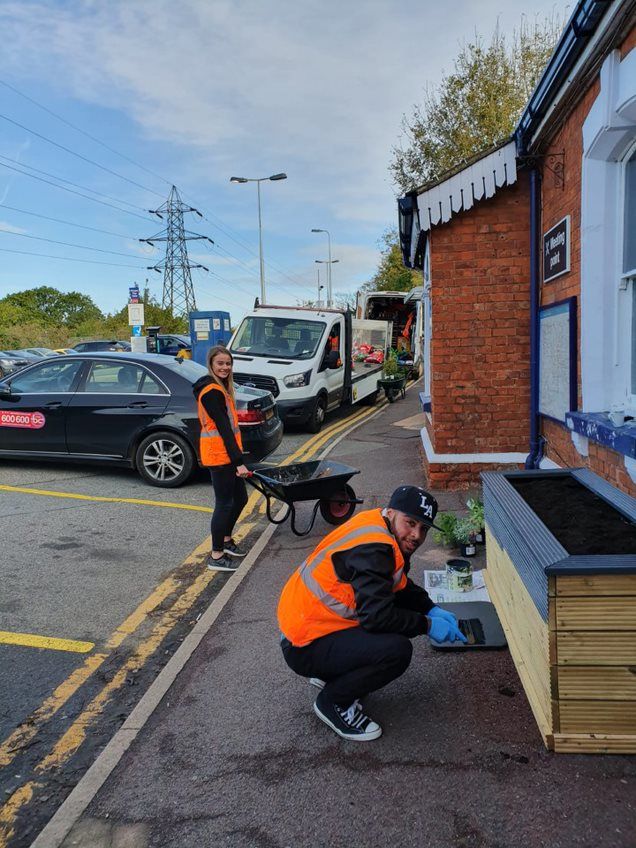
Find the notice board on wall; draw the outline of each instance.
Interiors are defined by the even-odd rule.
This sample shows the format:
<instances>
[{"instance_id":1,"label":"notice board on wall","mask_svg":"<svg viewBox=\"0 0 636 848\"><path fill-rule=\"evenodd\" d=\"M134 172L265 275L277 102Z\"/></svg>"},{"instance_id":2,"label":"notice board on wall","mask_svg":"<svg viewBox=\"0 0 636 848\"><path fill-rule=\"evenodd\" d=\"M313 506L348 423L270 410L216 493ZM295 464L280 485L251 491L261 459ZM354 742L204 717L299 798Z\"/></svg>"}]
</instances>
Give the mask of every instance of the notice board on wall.
<instances>
[{"instance_id":1,"label":"notice board on wall","mask_svg":"<svg viewBox=\"0 0 636 848\"><path fill-rule=\"evenodd\" d=\"M540 349L539 378L539 413L563 423L566 413L576 409L577 401L576 310L576 298L572 297L563 301L541 308L539 314L539 345Z\"/></svg>"}]
</instances>

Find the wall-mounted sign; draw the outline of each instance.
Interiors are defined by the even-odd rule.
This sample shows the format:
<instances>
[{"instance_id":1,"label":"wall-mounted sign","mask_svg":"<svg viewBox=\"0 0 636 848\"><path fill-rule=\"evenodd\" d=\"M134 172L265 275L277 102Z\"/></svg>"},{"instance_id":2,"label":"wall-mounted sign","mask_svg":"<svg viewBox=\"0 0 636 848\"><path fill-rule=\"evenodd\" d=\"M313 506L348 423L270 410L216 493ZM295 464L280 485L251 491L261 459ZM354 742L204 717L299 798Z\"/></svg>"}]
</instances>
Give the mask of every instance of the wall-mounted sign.
<instances>
[{"instance_id":1,"label":"wall-mounted sign","mask_svg":"<svg viewBox=\"0 0 636 848\"><path fill-rule=\"evenodd\" d=\"M541 308L539 316L540 338L540 358L539 413L564 424L566 413L577 409L577 395L576 298L572 297L564 301Z\"/></svg>"},{"instance_id":2,"label":"wall-mounted sign","mask_svg":"<svg viewBox=\"0 0 636 848\"><path fill-rule=\"evenodd\" d=\"M194 332L198 335L203 332L209 332L210 326L209 319L193 319L194 328Z\"/></svg>"},{"instance_id":3,"label":"wall-mounted sign","mask_svg":"<svg viewBox=\"0 0 636 848\"><path fill-rule=\"evenodd\" d=\"M141 337L142 335L142 326L140 325L133 325L132 328L132 336Z\"/></svg>"},{"instance_id":4,"label":"wall-mounted sign","mask_svg":"<svg viewBox=\"0 0 636 848\"><path fill-rule=\"evenodd\" d=\"M230 319L226 318L224 320L224 327L225 331L229 332L231 328L230 327Z\"/></svg>"},{"instance_id":5,"label":"wall-mounted sign","mask_svg":"<svg viewBox=\"0 0 636 848\"><path fill-rule=\"evenodd\" d=\"M212 320L213 326L213 330L218 331L221 329L221 320L218 318L213 318Z\"/></svg>"},{"instance_id":6,"label":"wall-mounted sign","mask_svg":"<svg viewBox=\"0 0 636 848\"><path fill-rule=\"evenodd\" d=\"M543 283L548 282L570 271L570 216L567 215L547 232L543 235Z\"/></svg>"},{"instance_id":7,"label":"wall-mounted sign","mask_svg":"<svg viewBox=\"0 0 636 848\"><path fill-rule=\"evenodd\" d=\"M131 352L136 353L144 353L148 351L147 341L147 337L143 336L136 336L132 335L131 338Z\"/></svg>"},{"instance_id":8,"label":"wall-mounted sign","mask_svg":"<svg viewBox=\"0 0 636 848\"><path fill-rule=\"evenodd\" d=\"M144 303L139 303L137 304L128 304L128 322L130 326L139 325L144 325Z\"/></svg>"}]
</instances>

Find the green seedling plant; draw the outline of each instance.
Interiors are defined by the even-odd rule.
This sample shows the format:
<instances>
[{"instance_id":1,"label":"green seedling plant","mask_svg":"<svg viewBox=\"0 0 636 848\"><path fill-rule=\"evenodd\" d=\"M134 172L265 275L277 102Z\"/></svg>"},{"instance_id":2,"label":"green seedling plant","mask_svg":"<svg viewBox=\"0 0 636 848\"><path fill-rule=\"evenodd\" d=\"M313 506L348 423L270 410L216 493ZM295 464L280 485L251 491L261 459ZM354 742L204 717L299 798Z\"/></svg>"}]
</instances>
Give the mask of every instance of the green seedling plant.
<instances>
[{"instance_id":1,"label":"green seedling plant","mask_svg":"<svg viewBox=\"0 0 636 848\"><path fill-rule=\"evenodd\" d=\"M455 541L458 545L468 545L474 540L475 530L472 518L470 516L456 520L453 530Z\"/></svg>"},{"instance_id":2,"label":"green seedling plant","mask_svg":"<svg viewBox=\"0 0 636 848\"><path fill-rule=\"evenodd\" d=\"M458 520L454 513L447 512L442 512L437 515L436 522L440 529L434 531L434 539L436 543L451 547L455 546L457 543L455 532L455 528Z\"/></svg>"},{"instance_id":3,"label":"green seedling plant","mask_svg":"<svg viewBox=\"0 0 636 848\"><path fill-rule=\"evenodd\" d=\"M484 527L485 523L484 504L479 498L476 497L467 499L467 505L474 532L480 532Z\"/></svg>"}]
</instances>

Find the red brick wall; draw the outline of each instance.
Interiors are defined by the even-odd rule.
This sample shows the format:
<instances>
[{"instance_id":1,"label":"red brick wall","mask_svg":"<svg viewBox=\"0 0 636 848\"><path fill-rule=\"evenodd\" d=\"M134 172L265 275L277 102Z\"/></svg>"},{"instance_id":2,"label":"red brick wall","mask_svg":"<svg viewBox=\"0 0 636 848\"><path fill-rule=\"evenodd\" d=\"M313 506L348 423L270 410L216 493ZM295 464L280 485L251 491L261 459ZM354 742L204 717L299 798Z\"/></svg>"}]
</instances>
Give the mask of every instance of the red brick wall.
<instances>
[{"instance_id":1,"label":"red brick wall","mask_svg":"<svg viewBox=\"0 0 636 848\"><path fill-rule=\"evenodd\" d=\"M529 196L527 175L521 172L515 185L498 191L494 198L475 205L469 212L456 215L446 224L431 230L432 321L431 362L432 440L437 453L468 453L525 451L528 447L529 375Z\"/></svg>"},{"instance_id":2,"label":"red brick wall","mask_svg":"<svg viewBox=\"0 0 636 848\"><path fill-rule=\"evenodd\" d=\"M581 289L580 262L581 185L583 145L582 128L589 111L600 91L600 82L597 78L564 122L546 144L546 149L553 151L565 150L564 188L556 186L552 174L544 167L542 189L542 232L546 231L568 213L571 217L571 269L569 273L541 287L541 305L545 306L572 296L577 296L578 359L577 363L578 385L578 407L582 406L581 394L580 343L580 293ZM550 420L542 419L542 433L546 441L546 455L560 465L571 467L585 466L629 494L636 495L636 487L625 470L623 456L589 440L589 457L581 457L573 445L568 428ZM632 29L619 49L623 59L636 45L636 28Z\"/></svg>"},{"instance_id":3,"label":"red brick wall","mask_svg":"<svg viewBox=\"0 0 636 848\"><path fill-rule=\"evenodd\" d=\"M549 444L548 456L563 467L586 467L623 491L636 497L636 486L625 470L623 457L608 448L589 440L588 444L589 456L585 458L579 454L572 441L569 430L550 420L543 420L543 433Z\"/></svg>"}]
</instances>

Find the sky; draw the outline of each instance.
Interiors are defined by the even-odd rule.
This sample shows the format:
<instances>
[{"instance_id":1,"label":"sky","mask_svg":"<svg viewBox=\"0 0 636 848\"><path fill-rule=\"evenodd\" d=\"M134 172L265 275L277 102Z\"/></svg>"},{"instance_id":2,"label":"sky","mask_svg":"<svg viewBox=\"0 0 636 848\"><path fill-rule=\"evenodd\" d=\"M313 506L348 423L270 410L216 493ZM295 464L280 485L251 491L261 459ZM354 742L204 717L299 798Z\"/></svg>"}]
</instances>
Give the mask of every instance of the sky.
<instances>
[{"instance_id":1,"label":"sky","mask_svg":"<svg viewBox=\"0 0 636 848\"><path fill-rule=\"evenodd\" d=\"M571 13L572 3L537 0L449 0L445 4L428 0L278 0L268 3L251 0L43 0L1 0L0 23L3 40L0 56L0 296L41 285L89 294L104 312L119 310L127 300L129 286L136 282L161 300L163 276L147 268L164 258L161 243L154 248L138 240L160 233L166 223L147 212L164 203L174 183L185 201L202 213L185 215L186 229L214 240L188 242L190 259L210 269L192 271L198 309L227 309L236 323L260 293L256 183L230 184L230 176L258 178L285 171L288 180L261 183L266 298L269 303L290 304L316 297L326 275L327 235L310 233L316 227L330 232L334 292L353 292L373 275L380 257L379 239L387 228L396 226L396 190L388 171L392 148L400 141L400 120L421 100L425 86L438 84L461 48L478 33L488 39L497 24L507 34L523 19Z\"/></svg>"}]
</instances>

